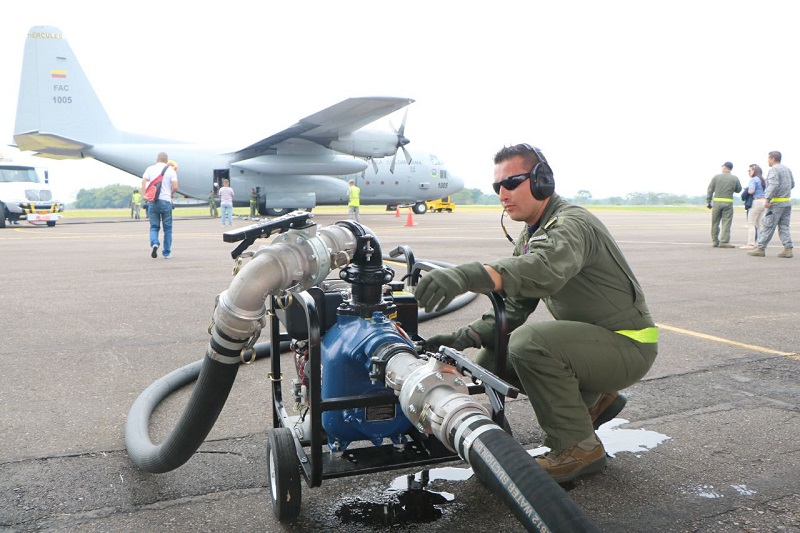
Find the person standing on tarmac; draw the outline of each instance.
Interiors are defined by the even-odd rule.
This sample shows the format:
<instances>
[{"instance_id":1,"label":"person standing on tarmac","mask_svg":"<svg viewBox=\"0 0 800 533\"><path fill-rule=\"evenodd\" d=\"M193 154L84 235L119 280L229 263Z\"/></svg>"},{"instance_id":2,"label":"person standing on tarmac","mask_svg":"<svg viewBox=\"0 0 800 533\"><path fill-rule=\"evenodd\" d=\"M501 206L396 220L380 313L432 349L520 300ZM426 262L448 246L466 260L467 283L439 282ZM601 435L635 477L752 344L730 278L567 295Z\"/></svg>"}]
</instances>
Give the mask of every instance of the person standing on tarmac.
<instances>
[{"instance_id":1,"label":"person standing on tarmac","mask_svg":"<svg viewBox=\"0 0 800 533\"><path fill-rule=\"evenodd\" d=\"M216 189L217 185L215 183L210 192L208 197L209 209L211 218L218 218L218 212L217 203L218 197Z\"/></svg>"},{"instance_id":2,"label":"person standing on tarmac","mask_svg":"<svg viewBox=\"0 0 800 533\"><path fill-rule=\"evenodd\" d=\"M733 165L731 162L725 162L722 166L722 173L715 175L712 179L707 190L707 208L712 210L711 233L713 247L728 248L736 247L730 243L730 233L733 215L733 194L742 191L740 180L731 173Z\"/></svg>"},{"instance_id":3,"label":"person standing on tarmac","mask_svg":"<svg viewBox=\"0 0 800 533\"><path fill-rule=\"evenodd\" d=\"M226 225L226 220L228 221L228 225L232 226L233 204L233 200L235 196L234 190L229 185L229 179L223 179L223 185L219 191L220 200L221 218L222 227Z\"/></svg>"},{"instance_id":4,"label":"person standing on tarmac","mask_svg":"<svg viewBox=\"0 0 800 533\"><path fill-rule=\"evenodd\" d=\"M765 257L765 250L773 235L777 226L780 239L785 249L776 255L782 258L793 258L793 244L790 232L790 220L792 207L791 202L791 191L795 185L793 174L789 168L781 164L782 154L778 151L773 151L768 154L768 163L770 167L766 181L765 200L764 206L766 210L756 247L747 254L760 257Z\"/></svg>"},{"instance_id":5,"label":"person standing on tarmac","mask_svg":"<svg viewBox=\"0 0 800 533\"><path fill-rule=\"evenodd\" d=\"M745 200L745 206L747 213L748 239L746 244L740 247L744 249L755 249L759 230L762 224L765 212L764 205L765 201L764 194L766 184L761 167L756 164L750 164L748 171L750 178L747 186L742 193L742 198L745 199L745 190L747 194L747 200Z\"/></svg>"},{"instance_id":6,"label":"person standing on tarmac","mask_svg":"<svg viewBox=\"0 0 800 533\"><path fill-rule=\"evenodd\" d=\"M250 195L250 218L255 218L257 214L258 193L256 188L251 188Z\"/></svg>"},{"instance_id":7,"label":"person standing on tarmac","mask_svg":"<svg viewBox=\"0 0 800 533\"><path fill-rule=\"evenodd\" d=\"M627 401L618 391L635 383L648 372L657 355L658 331L648 309L643 291L613 237L599 219L582 207L567 202L556 193L552 172L542 152L528 143L502 148L495 156L494 187L509 218L526 224L515 244L513 256L485 264L474 262L430 271L422 277L414 293L421 307L428 311L444 309L456 296L469 291L485 293L498 290L504 296L510 334L508 351L512 369L503 377L521 387L528 397L543 432L543 441L552 451L535 459L559 484L606 468L606 452L594 430L615 417ZM497 355L493 353L495 316L491 310L475 321L452 333L435 335L426 340L425 348L435 352L442 344L458 350L480 347L475 362L493 372ZM541 298L555 320L543 322L528 320Z\"/></svg>"},{"instance_id":8,"label":"person standing on tarmac","mask_svg":"<svg viewBox=\"0 0 800 533\"><path fill-rule=\"evenodd\" d=\"M350 179L348 183L349 185L349 192L348 213L356 222L360 222L360 188L356 186L354 179Z\"/></svg>"},{"instance_id":9,"label":"person standing on tarmac","mask_svg":"<svg viewBox=\"0 0 800 533\"><path fill-rule=\"evenodd\" d=\"M140 219L140 212L143 202L143 198L139 190L140 189L133 189L133 191L130 203L131 205L131 218L136 219Z\"/></svg>"}]
</instances>

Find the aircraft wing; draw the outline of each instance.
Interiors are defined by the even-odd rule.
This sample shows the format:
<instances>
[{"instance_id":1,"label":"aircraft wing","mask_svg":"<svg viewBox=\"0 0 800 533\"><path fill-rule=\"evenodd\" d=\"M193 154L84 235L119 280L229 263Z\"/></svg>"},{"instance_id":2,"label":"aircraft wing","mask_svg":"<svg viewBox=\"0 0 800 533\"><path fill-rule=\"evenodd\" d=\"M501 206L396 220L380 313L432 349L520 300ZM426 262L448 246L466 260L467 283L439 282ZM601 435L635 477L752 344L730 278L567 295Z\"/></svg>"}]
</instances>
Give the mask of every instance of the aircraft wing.
<instances>
[{"instance_id":1,"label":"aircraft wing","mask_svg":"<svg viewBox=\"0 0 800 533\"><path fill-rule=\"evenodd\" d=\"M361 97L350 98L304 118L294 125L236 152L238 154L249 158L267 151L285 141L295 138L308 139L317 142L336 139L341 136L349 134L378 119L413 103L414 99L391 97Z\"/></svg>"}]
</instances>

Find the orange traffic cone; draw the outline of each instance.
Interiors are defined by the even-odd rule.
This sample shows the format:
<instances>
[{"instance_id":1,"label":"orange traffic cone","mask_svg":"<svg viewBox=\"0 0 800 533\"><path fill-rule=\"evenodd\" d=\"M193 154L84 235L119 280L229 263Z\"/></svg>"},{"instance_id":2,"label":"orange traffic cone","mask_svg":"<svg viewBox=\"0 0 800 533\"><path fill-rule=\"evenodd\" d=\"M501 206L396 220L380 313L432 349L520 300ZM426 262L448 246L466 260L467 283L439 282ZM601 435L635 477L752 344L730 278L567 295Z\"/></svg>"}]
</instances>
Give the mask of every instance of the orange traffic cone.
<instances>
[{"instance_id":1,"label":"orange traffic cone","mask_svg":"<svg viewBox=\"0 0 800 533\"><path fill-rule=\"evenodd\" d=\"M413 221L413 211L410 207L409 209L405 226L413 226L415 225Z\"/></svg>"},{"instance_id":2,"label":"orange traffic cone","mask_svg":"<svg viewBox=\"0 0 800 533\"><path fill-rule=\"evenodd\" d=\"M396 212L395 217L398 218L401 216L400 213L399 205L397 206L396 207Z\"/></svg>"}]
</instances>

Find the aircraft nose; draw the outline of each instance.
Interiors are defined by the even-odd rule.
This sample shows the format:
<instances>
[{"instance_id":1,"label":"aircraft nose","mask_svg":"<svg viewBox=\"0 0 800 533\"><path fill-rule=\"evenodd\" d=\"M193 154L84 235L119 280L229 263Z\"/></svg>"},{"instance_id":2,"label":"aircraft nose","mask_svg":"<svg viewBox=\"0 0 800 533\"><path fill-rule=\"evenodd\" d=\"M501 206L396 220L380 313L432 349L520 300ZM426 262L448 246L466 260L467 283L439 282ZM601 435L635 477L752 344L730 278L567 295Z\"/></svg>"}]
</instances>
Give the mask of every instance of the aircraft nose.
<instances>
[{"instance_id":1,"label":"aircraft nose","mask_svg":"<svg viewBox=\"0 0 800 533\"><path fill-rule=\"evenodd\" d=\"M464 180L460 177L449 173L449 181L450 183L449 194L454 194L464 189Z\"/></svg>"}]
</instances>

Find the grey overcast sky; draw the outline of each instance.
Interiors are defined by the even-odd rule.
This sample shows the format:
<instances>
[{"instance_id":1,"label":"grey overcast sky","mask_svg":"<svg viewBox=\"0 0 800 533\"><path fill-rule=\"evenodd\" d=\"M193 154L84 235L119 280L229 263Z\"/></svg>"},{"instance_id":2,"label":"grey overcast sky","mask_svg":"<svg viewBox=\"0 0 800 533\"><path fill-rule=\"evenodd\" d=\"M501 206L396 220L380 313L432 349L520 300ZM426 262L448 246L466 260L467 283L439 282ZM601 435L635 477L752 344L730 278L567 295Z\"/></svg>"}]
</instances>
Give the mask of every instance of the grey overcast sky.
<instances>
[{"instance_id":1,"label":"grey overcast sky","mask_svg":"<svg viewBox=\"0 0 800 533\"><path fill-rule=\"evenodd\" d=\"M798 91L800 4L789 0L563 1L509 1L466 3L408 0L403 2L353 1L260 2L232 0L208 5L146 0L131 2L40 0L5 2L0 22L3 82L0 86L0 133L4 145L11 144L24 42L30 26L47 25L61 28L115 125L120 129L188 140L250 143L281 130L301 118L348 97L383 95L411 97L406 133L412 142L407 148L434 152L470 186L490 192L493 154L503 145L524 142L539 145L553 166L559 192L569 196L586 189L599 198L643 191L703 195L710 179L728 159L743 182L750 162L765 165L769 150L782 150L785 164L800 173L800 97ZM98 163L45 161L60 187L68 180L74 189L120 181L136 185L137 181ZM403 114L391 117L397 127Z\"/></svg>"}]
</instances>

